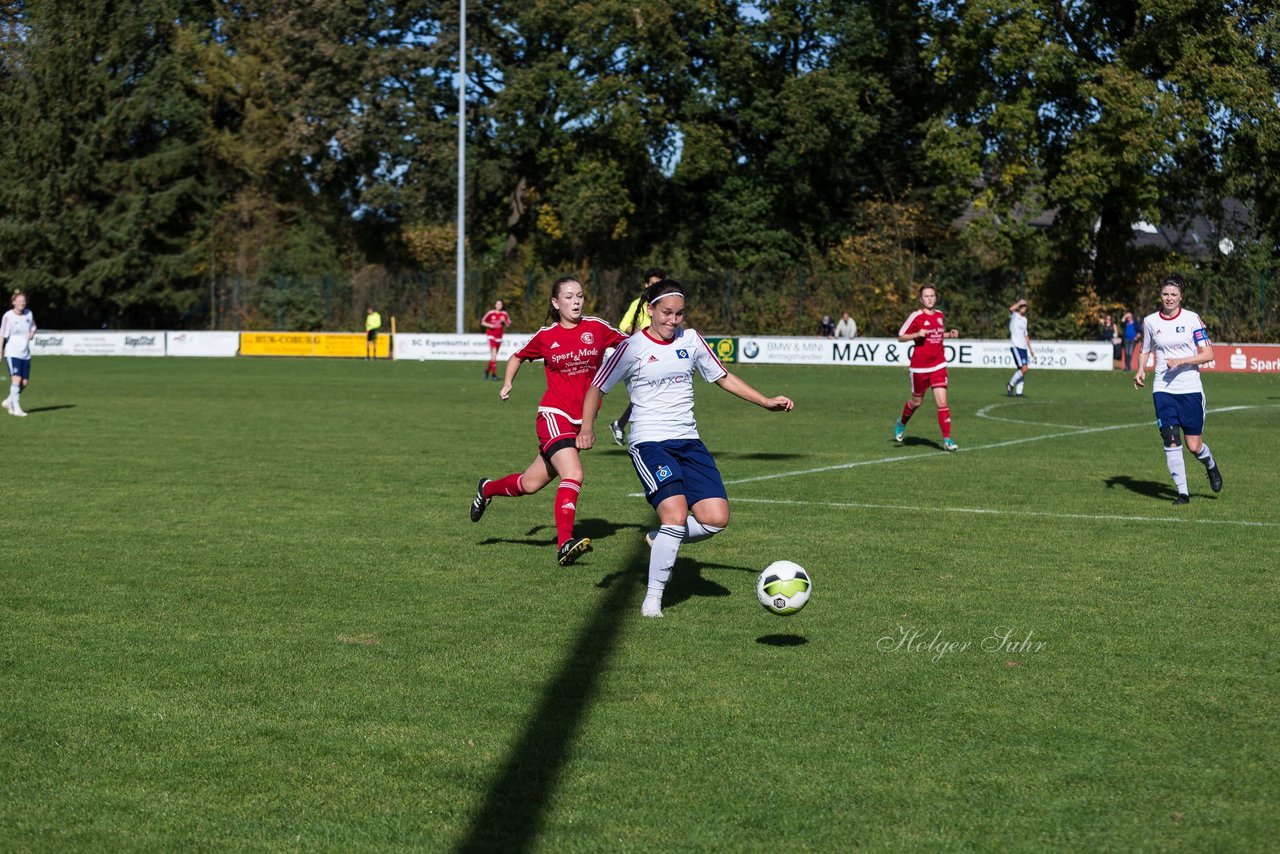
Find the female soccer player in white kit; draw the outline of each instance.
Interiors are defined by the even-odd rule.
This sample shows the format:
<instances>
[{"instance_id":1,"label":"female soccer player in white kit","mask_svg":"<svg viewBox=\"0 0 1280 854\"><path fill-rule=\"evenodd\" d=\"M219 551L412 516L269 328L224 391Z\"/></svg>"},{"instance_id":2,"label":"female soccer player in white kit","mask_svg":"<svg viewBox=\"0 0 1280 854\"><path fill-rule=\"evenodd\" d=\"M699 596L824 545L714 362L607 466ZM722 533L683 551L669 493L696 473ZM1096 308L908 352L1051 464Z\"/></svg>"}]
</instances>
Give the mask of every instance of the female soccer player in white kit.
<instances>
[{"instance_id":1,"label":"female soccer player in white kit","mask_svg":"<svg viewBox=\"0 0 1280 854\"><path fill-rule=\"evenodd\" d=\"M37 329L33 314L27 307L27 298L21 291L15 290L12 299L12 310L6 312L0 322L0 339L5 341L3 354L10 381L8 395L0 405L14 416L24 417L28 414L21 408L19 396L29 382L31 354L31 340Z\"/></svg>"},{"instance_id":2,"label":"female soccer player in white kit","mask_svg":"<svg viewBox=\"0 0 1280 854\"><path fill-rule=\"evenodd\" d=\"M723 530L730 520L727 493L714 461L698 434L694 413L693 373L735 395L771 411L790 411L795 404L786 396L766 397L726 369L699 333L681 327L685 310L684 288L675 280L665 279L647 288L641 300L653 323L624 341L602 365L586 394L577 447L586 450L594 444L594 421L602 397L619 381L625 381L633 406L629 451L649 502L657 511L661 527L655 534L645 536L651 547L647 592L641 608L643 617L662 617L661 601L681 544L705 539Z\"/></svg>"},{"instance_id":3,"label":"female soccer player in white kit","mask_svg":"<svg viewBox=\"0 0 1280 854\"><path fill-rule=\"evenodd\" d=\"M1173 504L1186 504L1190 502L1185 464L1179 434L1180 429L1187 447L1205 467L1212 490L1216 493L1222 489L1223 479L1210 449L1202 440L1205 412L1205 401L1199 366L1214 360L1214 353L1204 324L1197 313L1181 308L1185 280L1176 273L1163 280L1160 290L1161 310L1144 318L1142 353L1133 381L1136 389L1144 387L1148 359L1154 352L1153 400L1157 416L1157 422L1165 447L1167 466L1178 493Z\"/></svg>"}]
</instances>

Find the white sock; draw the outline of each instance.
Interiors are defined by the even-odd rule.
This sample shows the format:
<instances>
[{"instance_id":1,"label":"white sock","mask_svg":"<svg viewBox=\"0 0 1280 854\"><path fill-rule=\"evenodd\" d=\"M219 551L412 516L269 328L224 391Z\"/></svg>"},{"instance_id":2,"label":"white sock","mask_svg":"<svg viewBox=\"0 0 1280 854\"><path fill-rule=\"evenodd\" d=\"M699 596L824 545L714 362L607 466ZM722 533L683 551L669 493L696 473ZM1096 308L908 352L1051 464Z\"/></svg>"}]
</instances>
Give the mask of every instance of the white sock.
<instances>
[{"instance_id":1,"label":"white sock","mask_svg":"<svg viewBox=\"0 0 1280 854\"><path fill-rule=\"evenodd\" d=\"M18 401L21 390L21 386L18 384L11 384L8 398L10 402L15 403Z\"/></svg>"},{"instance_id":2,"label":"white sock","mask_svg":"<svg viewBox=\"0 0 1280 854\"><path fill-rule=\"evenodd\" d=\"M1168 468L1174 482L1178 494L1183 495L1188 494L1186 468L1181 446L1165 449Z\"/></svg>"},{"instance_id":3,"label":"white sock","mask_svg":"<svg viewBox=\"0 0 1280 854\"><path fill-rule=\"evenodd\" d=\"M1015 386L1022 381L1022 372L1016 369L1008 384L1010 386Z\"/></svg>"},{"instance_id":4,"label":"white sock","mask_svg":"<svg viewBox=\"0 0 1280 854\"><path fill-rule=\"evenodd\" d=\"M708 539L724 529L716 526L703 525L691 515L687 518L685 542L693 543L702 541Z\"/></svg>"},{"instance_id":5,"label":"white sock","mask_svg":"<svg viewBox=\"0 0 1280 854\"><path fill-rule=\"evenodd\" d=\"M1207 444L1202 444L1201 450L1195 455L1197 459L1201 461L1207 469L1213 468L1216 464Z\"/></svg>"},{"instance_id":6,"label":"white sock","mask_svg":"<svg viewBox=\"0 0 1280 854\"><path fill-rule=\"evenodd\" d=\"M648 615L655 605L660 610L662 595L671 576L678 551L686 531L683 526L663 525L659 529L653 543L650 554L647 590L644 604L641 611Z\"/></svg>"}]
</instances>

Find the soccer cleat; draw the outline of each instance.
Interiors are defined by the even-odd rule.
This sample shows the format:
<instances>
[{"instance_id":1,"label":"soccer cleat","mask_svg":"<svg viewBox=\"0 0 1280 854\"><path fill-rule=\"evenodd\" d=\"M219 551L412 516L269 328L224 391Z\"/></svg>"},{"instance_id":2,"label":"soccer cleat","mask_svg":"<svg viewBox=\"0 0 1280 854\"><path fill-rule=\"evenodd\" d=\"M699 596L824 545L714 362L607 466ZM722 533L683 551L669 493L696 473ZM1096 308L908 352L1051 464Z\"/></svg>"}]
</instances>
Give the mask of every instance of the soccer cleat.
<instances>
[{"instance_id":1,"label":"soccer cleat","mask_svg":"<svg viewBox=\"0 0 1280 854\"><path fill-rule=\"evenodd\" d=\"M951 438L943 438L943 450L950 452L958 451L958 446Z\"/></svg>"},{"instance_id":2,"label":"soccer cleat","mask_svg":"<svg viewBox=\"0 0 1280 854\"><path fill-rule=\"evenodd\" d=\"M1211 488L1215 493L1220 492L1223 486L1223 478L1216 464L1207 470L1209 481Z\"/></svg>"},{"instance_id":3,"label":"soccer cleat","mask_svg":"<svg viewBox=\"0 0 1280 854\"><path fill-rule=\"evenodd\" d=\"M6 411L12 411L10 401L7 396L0 404Z\"/></svg>"},{"instance_id":4,"label":"soccer cleat","mask_svg":"<svg viewBox=\"0 0 1280 854\"><path fill-rule=\"evenodd\" d=\"M486 478L480 478L470 511L470 518L473 523L480 521L488 505L492 499L484 497L483 490L485 485L491 480Z\"/></svg>"},{"instance_id":5,"label":"soccer cleat","mask_svg":"<svg viewBox=\"0 0 1280 854\"><path fill-rule=\"evenodd\" d=\"M641 612L643 617L650 618L662 618L663 616L660 599L646 596L647 597L643 600Z\"/></svg>"},{"instance_id":6,"label":"soccer cleat","mask_svg":"<svg viewBox=\"0 0 1280 854\"><path fill-rule=\"evenodd\" d=\"M895 425L894 436L894 440L899 443L903 442L905 433L905 424L900 420L898 420Z\"/></svg>"},{"instance_id":7,"label":"soccer cleat","mask_svg":"<svg viewBox=\"0 0 1280 854\"><path fill-rule=\"evenodd\" d=\"M572 538L564 543L558 550L557 561L560 566L568 566L574 563L579 556L591 550L591 539L585 538Z\"/></svg>"},{"instance_id":8,"label":"soccer cleat","mask_svg":"<svg viewBox=\"0 0 1280 854\"><path fill-rule=\"evenodd\" d=\"M624 445L624 433L622 428L617 421L612 421L609 426L614 440L617 445Z\"/></svg>"},{"instance_id":9,"label":"soccer cleat","mask_svg":"<svg viewBox=\"0 0 1280 854\"><path fill-rule=\"evenodd\" d=\"M657 533L656 531L647 531L644 535L644 543L652 550L656 537Z\"/></svg>"},{"instance_id":10,"label":"soccer cleat","mask_svg":"<svg viewBox=\"0 0 1280 854\"><path fill-rule=\"evenodd\" d=\"M28 414L18 406L14 406L9 409L9 411L12 416L22 417L26 417Z\"/></svg>"},{"instance_id":11,"label":"soccer cleat","mask_svg":"<svg viewBox=\"0 0 1280 854\"><path fill-rule=\"evenodd\" d=\"M1188 494L1178 494L1178 496L1171 502L1175 505L1184 505L1190 503L1190 498Z\"/></svg>"},{"instance_id":12,"label":"soccer cleat","mask_svg":"<svg viewBox=\"0 0 1280 854\"><path fill-rule=\"evenodd\" d=\"M1014 396L1014 388L1011 383L1006 385L1006 395L1010 397Z\"/></svg>"}]
</instances>

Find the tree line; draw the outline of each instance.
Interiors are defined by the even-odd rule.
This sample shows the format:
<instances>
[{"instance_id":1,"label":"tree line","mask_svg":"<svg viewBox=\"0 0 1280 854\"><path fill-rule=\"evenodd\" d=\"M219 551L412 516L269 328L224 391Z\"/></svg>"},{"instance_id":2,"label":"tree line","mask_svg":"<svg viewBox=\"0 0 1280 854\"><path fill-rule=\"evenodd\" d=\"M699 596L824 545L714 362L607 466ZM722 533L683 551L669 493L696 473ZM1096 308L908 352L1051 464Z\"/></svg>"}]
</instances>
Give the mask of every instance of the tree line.
<instances>
[{"instance_id":1,"label":"tree line","mask_svg":"<svg viewBox=\"0 0 1280 854\"><path fill-rule=\"evenodd\" d=\"M602 314L654 263L707 286L703 310L724 331L767 332L780 316L800 328L810 315L852 310L868 333L884 331L923 282L939 284L951 310L978 322L1024 294L1040 309L1035 320L1055 335L1085 334L1099 310L1151 310L1159 277L1177 269L1193 283L1189 299L1240 340L1280 335L1271 288L1280 277L1280 15L1274 5L1232 0L987 0L803 0L597 0L589 3L471 0L467 23L467 254L475 272L469 315L494 296L539 310L549 279L568 270L611 284L598 298ZM459 2L136 0L0 0L0 279L29 293L44 325L197 328L333 327L351 323L371 299L392 299L423 328L446 323L453 295L435 283L453 276ZM1163 227L1167 245L1143 245L1134 224Z\"/></svg>"}]
</instances>

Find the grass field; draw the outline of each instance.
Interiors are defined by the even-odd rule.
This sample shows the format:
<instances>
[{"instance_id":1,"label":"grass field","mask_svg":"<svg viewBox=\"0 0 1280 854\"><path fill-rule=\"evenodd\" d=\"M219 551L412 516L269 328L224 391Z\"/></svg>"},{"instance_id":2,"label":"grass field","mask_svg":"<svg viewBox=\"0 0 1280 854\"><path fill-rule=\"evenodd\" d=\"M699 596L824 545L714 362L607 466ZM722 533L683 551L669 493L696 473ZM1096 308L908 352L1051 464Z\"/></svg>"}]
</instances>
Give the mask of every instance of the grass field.
<instances>
[{"instance_id":1,"label":"grass field","mask_svg":"<svg viewBox=\"0 0 1280 854\"><path fill-rule=\"evenodd\" d=\"M1025 401L1004 398L1005 371L953 371L954 456L940 451L932 401L913 420L903 448L890 440L907 384L903 370L749 366L740 374L765 393L792 395L796 411L774 415L699 383L699 423L729 486L734 520L719 538L683 548L661 621L639 618L647 553L640 535L654 520L624 452L610 443L589 453L578 526L597 546L572 569L555 566L550 494L494 502L479 525L466 519L477 477L520 470L530 461L541 370L527 366L506 405L477 364L38 358L24 419L0 417L6 459L0 545L0 850L371 849L480 850L1273 850L1280 833L1280 660L1276 652L1280 464L1274 454L1280 385L1262 376L1208 376L1208 439L1227 481L1217 496L1191 460L1192 505L1175 508L1149 395L1131 390L1126 374L1031 373ZM814 601L790 619L765 614L752 592L759 568L779 557L803 563L815 577Z\"/></svg>"}]
</instances>

